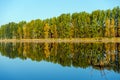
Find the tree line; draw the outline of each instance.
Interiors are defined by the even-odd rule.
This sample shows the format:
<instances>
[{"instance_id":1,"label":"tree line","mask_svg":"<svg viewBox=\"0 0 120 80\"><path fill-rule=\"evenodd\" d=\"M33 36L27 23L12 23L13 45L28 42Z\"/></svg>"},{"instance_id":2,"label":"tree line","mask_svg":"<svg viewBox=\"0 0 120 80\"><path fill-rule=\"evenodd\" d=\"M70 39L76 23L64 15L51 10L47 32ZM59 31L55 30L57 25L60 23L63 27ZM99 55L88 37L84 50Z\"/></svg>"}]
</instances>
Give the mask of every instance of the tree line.
<instances>
[{"instance_id":1,"label":"tree line","mask_svg":"<svg viewBox=\"0 0 120 80\"><path fill-rule=\"evenodd\" d=\"M63 66L69 66L85 68L92 66L92 67L97 69L101 69L101 67L105 68L109 70L113 70L120 73L120 43L98 43L95 44L91 43L0 43L0 52L2 56L4 56L8 57L12 59L19 58L25 60L29 58L30 59L34 61L38 61L39 62L43 60L48 62L57 63Z\"/></svg>"},{"instance_id":2,"label":"tree line","mask_svg":"<svg viewBox=\"0 0 120 80\"><path fill-rule=\"evenodd\" d=\"M47 19L43 20L39 19L33 20L29 22L24 21L18 22L20 23L11 22L7 24L1 25L0 30L0 38L3 39L32 39L49 38L87 38L104 37L120 37L120 9L119 7L115 7L111 10L112 9L104 10L96 10L90 13L84 12L86 11L82 12L76 13L78 12L71 14L61 14L60 16Z\"/></svg>"}]
</instances>

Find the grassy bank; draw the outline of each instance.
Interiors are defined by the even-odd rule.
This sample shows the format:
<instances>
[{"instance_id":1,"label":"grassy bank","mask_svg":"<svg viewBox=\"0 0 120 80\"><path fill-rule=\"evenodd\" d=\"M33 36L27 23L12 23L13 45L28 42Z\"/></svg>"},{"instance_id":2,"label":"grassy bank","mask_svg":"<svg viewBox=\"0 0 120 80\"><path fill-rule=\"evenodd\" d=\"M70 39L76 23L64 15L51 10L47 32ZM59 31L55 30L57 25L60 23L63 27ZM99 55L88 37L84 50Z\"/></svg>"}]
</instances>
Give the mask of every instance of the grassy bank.
<instances>
[{"instance_id":1,"label":"grassy bank","mask_svg":"<svg viewBox=\"0 0 120 80\"><path fill-rule=\"evenodd\" d=\"M114 42L120 43L120 38L66 38L62 39L56 38L58 39L51 38L47 38L49 39L1 39L0 42L31 42L40 43L38 42L42 43L47 42L49 43L56 42L60 43L58 42L70 42L79 43L77 42L84 43L94 43L99 42L103 43Z\"/></svg>"}]
</instances>

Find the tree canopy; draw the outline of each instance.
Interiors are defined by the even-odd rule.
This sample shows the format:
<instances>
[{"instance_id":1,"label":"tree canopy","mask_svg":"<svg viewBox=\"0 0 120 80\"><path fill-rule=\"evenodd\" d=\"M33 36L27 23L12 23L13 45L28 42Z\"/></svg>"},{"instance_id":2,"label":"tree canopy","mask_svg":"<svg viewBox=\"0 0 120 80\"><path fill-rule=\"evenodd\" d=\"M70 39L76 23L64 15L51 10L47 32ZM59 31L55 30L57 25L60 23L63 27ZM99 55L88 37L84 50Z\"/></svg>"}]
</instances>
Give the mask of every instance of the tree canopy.
<instances>
[{"instance_id":1,"label":"tree canopy","mask_svg":"<svg viewBox=\"0 0 120 80\"><path fill-rule=\"evenodd\" d=\"M76 13L70 14L61 14L60 16L47 19L43 20L39 19L33 20L29 22L24 21L18 22L20 23L11 22L7 24L1 25L0 30L0 38L3 39L31 39L48 38L86 38L103 37L120 37L120 8L118 7L116 7L111 10L110 9L106 10L96 10L91 13L83 12Z\"/></svg>"}]
</instances>

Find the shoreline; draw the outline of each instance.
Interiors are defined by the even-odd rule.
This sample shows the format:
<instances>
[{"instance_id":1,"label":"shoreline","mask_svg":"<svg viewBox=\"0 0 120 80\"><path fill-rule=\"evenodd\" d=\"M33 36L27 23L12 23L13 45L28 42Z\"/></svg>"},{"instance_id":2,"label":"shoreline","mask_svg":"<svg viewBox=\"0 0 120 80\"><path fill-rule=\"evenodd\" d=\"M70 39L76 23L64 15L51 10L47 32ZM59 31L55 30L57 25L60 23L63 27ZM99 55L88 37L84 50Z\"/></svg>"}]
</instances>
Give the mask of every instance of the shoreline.
<instances>
[{"instance_id":1,"label":"shoreline","mask_svg":"<svg viewBox=\"0 0 120 80\"><path fill-rule=\"evenodd\" d=\"M0 42L24 42L22 43L27 42L41 43L46 43L44 42L51 43L55 43L53 42L59 43L63 42L68 43L66 42L70 43L68 42L79 43L98 43L96 42L103 43L110 43L111 42L116 43L120 43L120 38L63 38L65 39L57 38L49 38L45 39L0 39Z\"/></svg>"}]
</instances>

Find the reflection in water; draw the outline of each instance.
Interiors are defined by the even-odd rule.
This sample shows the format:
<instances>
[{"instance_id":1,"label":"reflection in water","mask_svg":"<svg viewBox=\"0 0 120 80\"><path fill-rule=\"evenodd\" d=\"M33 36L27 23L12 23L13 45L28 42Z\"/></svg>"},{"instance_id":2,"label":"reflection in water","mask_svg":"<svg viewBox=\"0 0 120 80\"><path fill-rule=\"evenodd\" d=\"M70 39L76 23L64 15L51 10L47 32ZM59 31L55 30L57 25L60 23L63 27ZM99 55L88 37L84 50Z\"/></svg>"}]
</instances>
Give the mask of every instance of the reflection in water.
<instances>
[{"instance_id":1,"label":"reflection in water","mask_svg":"<svg viewBox=\"0 0 120 80\"><path fill-rule=\"evenodd\" d=\"M39 61L43 60L55 63L58 63L62 65L63 66L71 66L85 68L91 66L96 69L100 69L99 70L103 69L114 70L116 72L120 72L120 43L0 43L0 49L1 55L6 56L10 58L16 58L18 57L24 60L28 58L29 58L34 61Z\"/></svg>"}]
</instances>

